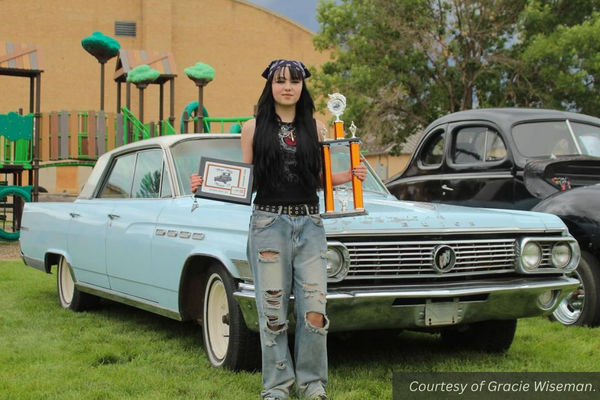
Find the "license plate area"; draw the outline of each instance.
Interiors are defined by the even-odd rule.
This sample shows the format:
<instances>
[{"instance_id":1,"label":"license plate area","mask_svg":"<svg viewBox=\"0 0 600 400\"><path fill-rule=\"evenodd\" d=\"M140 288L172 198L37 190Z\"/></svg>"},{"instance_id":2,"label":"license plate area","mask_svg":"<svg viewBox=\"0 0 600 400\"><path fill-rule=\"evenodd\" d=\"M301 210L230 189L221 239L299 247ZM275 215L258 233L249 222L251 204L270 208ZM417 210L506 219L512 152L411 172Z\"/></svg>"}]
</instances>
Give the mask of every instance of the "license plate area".
<instances>
[{"instance_id":1,"label":"license plate area","mask_svg":"<svg viewBox=\"0 0 600 400\"><path fill-rule=\"evenodd\" d=\"M427 326L450 325L457 324L459 321L459 299L456 298L451 301L437 301L430 299L427 300L425 306L425 323Z\"/></svg>"}]
</instances>

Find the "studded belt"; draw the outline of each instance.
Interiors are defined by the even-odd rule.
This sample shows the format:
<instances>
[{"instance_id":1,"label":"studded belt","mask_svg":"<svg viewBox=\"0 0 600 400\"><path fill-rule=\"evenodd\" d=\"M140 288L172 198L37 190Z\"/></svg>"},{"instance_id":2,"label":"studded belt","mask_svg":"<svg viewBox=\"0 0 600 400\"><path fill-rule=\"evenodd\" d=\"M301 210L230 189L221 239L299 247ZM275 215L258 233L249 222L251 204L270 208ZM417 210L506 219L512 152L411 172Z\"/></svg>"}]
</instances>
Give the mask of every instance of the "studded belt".
<instances>
[{"instance_id":1,"label":"studded belt","mask_svg":"<svg viewBox=\"0 0 600 400\"><path fill-rule=\"evenodd\" d=\"M279 214L284 214L292 216L299 216L308 215L319 214L319 205L317 204L310 205L306 204L290 205L281 206L273 205L265 205L255 204L254 207L255 210Z\"/></svg>"}]
</instances>

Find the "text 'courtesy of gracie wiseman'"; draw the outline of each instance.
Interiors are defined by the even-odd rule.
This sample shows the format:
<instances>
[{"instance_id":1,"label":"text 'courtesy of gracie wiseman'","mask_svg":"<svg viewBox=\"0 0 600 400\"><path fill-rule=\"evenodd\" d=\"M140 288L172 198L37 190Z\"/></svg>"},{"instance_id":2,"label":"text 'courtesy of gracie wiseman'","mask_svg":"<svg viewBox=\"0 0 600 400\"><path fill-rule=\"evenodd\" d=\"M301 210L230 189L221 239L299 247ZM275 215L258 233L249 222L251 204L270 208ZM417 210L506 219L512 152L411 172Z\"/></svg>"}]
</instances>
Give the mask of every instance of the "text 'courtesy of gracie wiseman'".
<instances>
[{"instance_id":1,"label":"text 'courtesy of gracie wiseman'","mask_svg":"<svg viewBox=\"0 0 600 400\"><path fill-rule=\"evenodd\" d=\"M600 399L600 372L571 372L565 373L555 372L433 372L431 373L394 373L393 380L393 400L401 400L459 399L463 400L478 399L503 399L518 400L523 399L532 400L541 399L545 400L562 399L576 400L580 399L584 400Z\"/></svg>"}]
</instances>

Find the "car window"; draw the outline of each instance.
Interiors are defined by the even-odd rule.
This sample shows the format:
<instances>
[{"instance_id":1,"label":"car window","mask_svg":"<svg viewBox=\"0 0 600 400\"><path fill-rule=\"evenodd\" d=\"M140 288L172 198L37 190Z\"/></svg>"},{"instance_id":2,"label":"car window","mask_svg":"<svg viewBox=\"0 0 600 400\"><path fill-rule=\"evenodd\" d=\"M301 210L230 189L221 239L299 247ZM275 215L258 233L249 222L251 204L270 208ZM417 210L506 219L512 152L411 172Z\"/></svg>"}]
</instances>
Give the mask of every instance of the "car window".
<instances>
[{"instance_id":1,"label":"car window","mask_svg":"<svg viewBox=\"0 0 600 400\"><path fill-rule=\"evenodd\" d=\"M241 162L242 155L239 137L235 137L230 139L214 139L192 140L179 142L172 147L172 153L176 169L177 176L181 193L186 194L191 194L190 183L190 174L199 172L199 166L201 157L207 157L231 161ZM332 166L333 172L337 172L349 169L350 160L348 152L348 146L332 146ZM367 178L363 183L363 189L367 191L374 191L387 194L389 193L383 184L375 175L368 164L369 173Z\"/></svg>"},{"instance_id":2,"label":"car window","mask_svg":"<svg viewBox=\"0 0 600 400\"><path fill-rule=\"evenodd\" d=\"M600 127L595 126L581 123L571 122L571 126L572 126L575 137L576 137L582 154L596 157L600 157Z\"/></svg>"},{"instance_id":3,"label":"car window","mask_svg":"<svg viewBox=\"0 0 600 400\"><path fill-rule=\"evenodd\" d=\"M347 171L350 167L350 151L348 146L331 146L331 153L332 173ZM375 177L377 175L371 169L369 165L365 163L369 171L366 179L362 183L363 190L368 191L387 193L387 190L380 180ZM351 181L343 185L349 187L353 186L352 185Z\"/></svg>"},{"instance_id":4,"label":"car window","mask_svg":"<svg viewBox=\"0 0 600 400\"><path fill-rule=\"evenodd\" d=\"M114 163L105 185L99 197L104 198L128 198L131 188L135 163L136 154L134 153L117 158Z\"/></svg>"},{"instance_id":5,"label":"car window","mask_svg":"<svg viewBox=\"0 0 600 400\"><path fill-rule=\"evenodd\" d=\"M170 177L165 163L163 163L163 169L161 189L161 193L160 198L169 198L173 197L173 196Z\"/></svg>"},{"instance_id":6,"label":"car window","mask_svg":"<svg viewBox=\"0 0 600 400\"><path fill-rule=\"evenodd\" d=\"M214 139L190 140L179 142L172 147L172 153L176 169L180 192L186 194L191 194L190 183L190 175L199 173L200 158L207 157L223 160L241 162L242 160L242 155L239 137L230 139Z\"/></svg>"},{"instance_id":7,"label":"car window","mask_svg":"<svg viewBox=\"0 0 600 400\"><path fill-rule=\"evenodd\" d=\"M540 122L519 124L513 127L512 133L517 148L520 153L527 157L549 157L558 155L577 154L576 147L565 120L562 121Z\"/></svg>"},{"instance_id":8,"label":"car window","mask_svg":"<svg viewBox=\"0 0 600 400\"><path fill-rule=\"evenodd\" d=\"M467 127L459 130L455 135L454 148L452 154L452 159L455 164L469 164L498 161L504 159L507 153L505 145L499 133L496 131L487 127Z\"/></svg>"},{"instance_id":9,"label":"car window","mask_svg":"<svg viewBox=\"0 0 600 400\"><path fill-rule=\"evenodd\" d=\"M422 152L422 156L421 160L424 165L429 166L437 166L442 164L445 144L445 131L441 130L433 134L433 137L426 143L424 148Z\"/></svg>"},{"instance_id":10,"label":"car window","mask_svg":"<svg viewBox=\"0 0 600 400\"><path fill-rule=\"evenodd\" d=\"M138 152L132 188L132 198L157 198L159 197L163 168L163 153L161 149Z\"/></svg>"}]
</instances>

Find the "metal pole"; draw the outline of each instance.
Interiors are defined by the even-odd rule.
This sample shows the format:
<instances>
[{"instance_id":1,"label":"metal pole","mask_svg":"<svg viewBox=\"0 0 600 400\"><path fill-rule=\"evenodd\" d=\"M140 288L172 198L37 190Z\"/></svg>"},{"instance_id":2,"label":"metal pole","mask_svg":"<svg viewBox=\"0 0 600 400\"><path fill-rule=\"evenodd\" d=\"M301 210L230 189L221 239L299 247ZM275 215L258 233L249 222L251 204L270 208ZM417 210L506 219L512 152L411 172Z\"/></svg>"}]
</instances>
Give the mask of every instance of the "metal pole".
<instances>
[{"instance_id":1,"label":"metal pole","mask_svg":"<svg viewBox=\"0 0 600 400\"><path fill-rule=\"evenodd\" d=\"M159 133L158 136L162 136L162 131L164 115L164 82L161 82L159 86L159 114L158 129Z\"/></svg>"},{"instance_id":2,"label":"metal pole","mask_svg":"<svg viewBox=\"0 0 600 400\"><path fill-rule=\"evenodd\" d=\"M197 132L202 133L204 132L204 126L203 121L204 117L203 112L203 88L206 84L203 82L198 82L197 84L199 88L199 101L197 114L198 118L198 127Z\"/></svg>"},{"instance_id":3,"label":"metal pole","mask_svg":"<svg viewBox=\"0 0 600 400\"><path fill-rule=\"evenodd\" d=\"M175 111L175 105L174 103L175 93L174 78L170 78L170 113L169 120L172 127L174 127L175 115L174 117Z\"/></svg>"},{"instance_id":4,"label":"metal pole","mask_svg":"<svg viewBox=\"0 0 600 400\"><path fill-rule=\"evenodd\" d=\"M130 112L131 110L131 83L127 81L126 86L126 107ZM131 123L128 118L127 120L126 127L126 134L128 139L128 143L131 143L133 140L131 128Z\"/></svg>"},{"instance_id":5,"label":"metal pole","mask_svg":"<svg viewBox=\"0 0 600 400\"><path fill-rule=\"evenodd\" d=\"M139 119L142 124L144 123L144 94L143 96L144 87L140 86L139 87Z\"/></svg>"},{"instance_id":6,"label":"metal pole","mask_svg":"<svg viewBox=\"0 0 600 400\"><path fill-rule=\"evenodd\" d=\"M117 101L116 114L121 113L121 82L117 82Z\"/></svg>"},{"instance_id":7,"label":"metal pole","mask_svg":"<svg viewBox=\"0 0 600 400\"><path fill-rule=\"evenodd\" d=\"M29 111L30 113L34 113L34 109L35 89L35 77L30 77L30 100Z\"/></svg>"},{"instance_id":8,"label":"metal pole","mask_svg":"<svg viewBox=\"0 0 600 400\"><path fill-rule=\"evenodd\" d=\"M33 202L38 202L39 192L39 142L40 138L41 118L41 75L39 72L36 77L37 79L36 101L34 119L35 117L35 127L33 145L34 160L33 167L34 173Z\"/></svg>"},{"instance_id":9,"label":"metal pole","mask_svg":"<svg viewBox=\"0 0 600 400\"><path fill-rule=\"evenodd\" d=\"M100 111L104 111L104 98L105 92L104 94L105 74L105 64L104 62L100 62L101 66L101 79L100 98Z\"/></svg>"}]
</instances>

